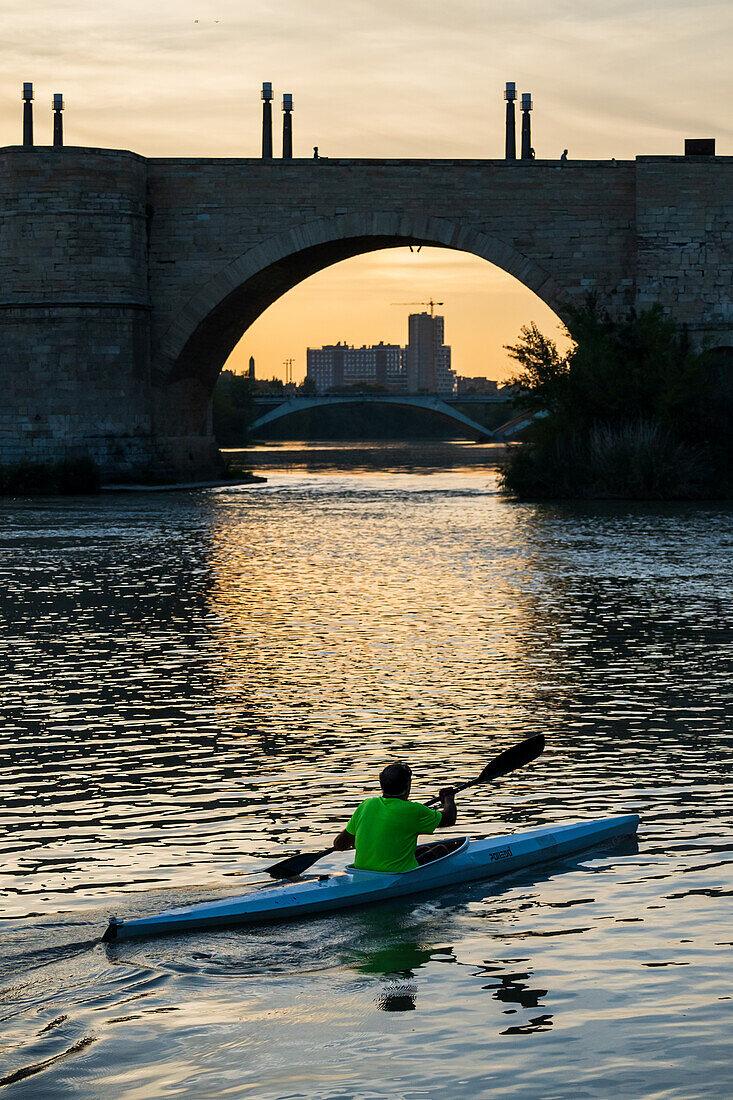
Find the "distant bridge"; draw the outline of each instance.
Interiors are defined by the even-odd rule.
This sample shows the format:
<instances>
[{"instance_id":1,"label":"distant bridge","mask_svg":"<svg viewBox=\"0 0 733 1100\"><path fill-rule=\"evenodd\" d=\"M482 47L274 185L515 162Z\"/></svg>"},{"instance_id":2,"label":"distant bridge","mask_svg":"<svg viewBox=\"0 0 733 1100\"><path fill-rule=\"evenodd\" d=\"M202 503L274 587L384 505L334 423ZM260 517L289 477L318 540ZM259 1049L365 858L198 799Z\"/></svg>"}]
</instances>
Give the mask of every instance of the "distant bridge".
<instances>
[{"instance_id":1,"label":"distant bridge","mask_svg":"<svg viewBox=\"0 0 733 1100\"><path fill-rule=\"evenodd\" d=\"M254 399L254 406L269 408L248 426L251 433L286 416L316 408L344 405L364 404L385 405L416 409L431 413L459 425L482 441L503 441L512 437L518 429L516 416L492 431L453 406L457 404L506 404L506 395L468 395L464 397L447 397L439 395L382 394L354 392L350 394L281 397L277 395L260 395ZM523 415L521 427L525 427L531 418ZM511 434L504 434L504 429L511 430Z\"/></svg>"}]
</instances>

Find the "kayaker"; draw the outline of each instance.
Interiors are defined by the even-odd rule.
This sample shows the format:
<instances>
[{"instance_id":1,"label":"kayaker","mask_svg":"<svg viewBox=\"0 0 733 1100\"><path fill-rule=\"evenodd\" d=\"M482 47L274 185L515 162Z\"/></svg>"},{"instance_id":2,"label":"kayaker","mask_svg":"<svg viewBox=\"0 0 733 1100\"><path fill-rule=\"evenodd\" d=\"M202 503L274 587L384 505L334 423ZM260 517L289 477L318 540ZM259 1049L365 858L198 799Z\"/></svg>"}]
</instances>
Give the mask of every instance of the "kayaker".
<instances>
[{"instance_id":1,"label":"kayaker","mask_svg":"<svg viewBox=\"0 0 733 1100\"><path fill-rule=\"evenodd\" d=\"M421 834L431 834L437 829L450 827L456 823L457 811L453 788L447 787L439 790L440 810L409 801L412 773L408 765L399 762L384 767L379 778L383 796L368 799L360 803L345 828L334 840L333 847L338 851L345 851L355 848L354 867L364 870L399 872L411 870L419 866L416 850L417 837Z\"/></svg>"}]
</instances>

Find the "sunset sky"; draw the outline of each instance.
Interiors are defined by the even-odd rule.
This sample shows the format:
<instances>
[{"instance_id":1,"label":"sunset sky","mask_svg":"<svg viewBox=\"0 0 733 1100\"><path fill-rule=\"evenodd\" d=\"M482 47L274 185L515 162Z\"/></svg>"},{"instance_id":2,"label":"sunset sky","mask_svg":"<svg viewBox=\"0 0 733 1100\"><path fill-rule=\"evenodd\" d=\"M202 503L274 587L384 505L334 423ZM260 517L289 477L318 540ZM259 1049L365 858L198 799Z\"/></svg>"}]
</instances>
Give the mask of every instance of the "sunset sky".
<instances>
[{"instance_id":1,"label":"sunset sky","mask_svg":"<svg viewBox=\"0 0 733 1100\"><path fill-rule=\"evenodd\" d=\"M148 156L258 156L261 81L272 80L276 98L276 143L280 137L279 100L285 90L295 94L295 155L310 156L316 143L324 155L347 157L490 157L503 155L503 85L509 78L534 95L533 142L539 158L556 158L566 146L572 158L631 158L640 153L682 153L684 136L715 136L719 154L733 155L732 94L733 5L729 2L622 0L547 0L510 5L498 0L277 0L264 4L248 0L120 0L112 7L91 0L65 0L51 7L39 0L27 0L5 10L0 48L0 130L3 145L21 141L21 82L33 81L36 93L36 142L51 143L51 93L64 93L66 144L128 148ZM304 374L306 346L334 342L405 342L407 309L389 303L440 299L458 373L503 377L508 367L502 347L530 319L551 331L556 323L547 307L503 272L473 257L430 248L416 254L401 248L354 259L316 275L276 303L249 329L229 363L239 370L254 353L260 375L283 375L283 359L294 357L296 379Z\"/></svg>"}]
</instances>

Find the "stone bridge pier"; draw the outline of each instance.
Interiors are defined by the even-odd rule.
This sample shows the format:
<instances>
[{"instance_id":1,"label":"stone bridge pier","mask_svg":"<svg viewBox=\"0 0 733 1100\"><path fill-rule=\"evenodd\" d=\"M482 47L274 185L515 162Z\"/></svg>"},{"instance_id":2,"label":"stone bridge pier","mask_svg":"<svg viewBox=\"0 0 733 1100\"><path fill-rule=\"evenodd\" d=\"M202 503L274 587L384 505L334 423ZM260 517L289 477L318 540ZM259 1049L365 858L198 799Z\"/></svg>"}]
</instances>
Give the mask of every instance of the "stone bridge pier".
<instances>
[{"instance_id":1,"label":"stone bridge pier","mask_svg":"<svg viewBox=\"0 0 733 1100\"><path fill-rule=\"evenodd\" d=\"M542 162L390 160L264 160L145 159L131 152L67 147L0 149L0 464L92 455L109 479L151 475L192 478L214 474L221 463L211 430L210 398L217 375L243 332L266 308L303 279L333 263L368 251L408 244L434 245L473 253L512 274L562 317L568 303L580 303L591 290L612 313L659 302L703 344L733 345L733 158L643 157L624 162Z\"/></svg>"}]
</instances>

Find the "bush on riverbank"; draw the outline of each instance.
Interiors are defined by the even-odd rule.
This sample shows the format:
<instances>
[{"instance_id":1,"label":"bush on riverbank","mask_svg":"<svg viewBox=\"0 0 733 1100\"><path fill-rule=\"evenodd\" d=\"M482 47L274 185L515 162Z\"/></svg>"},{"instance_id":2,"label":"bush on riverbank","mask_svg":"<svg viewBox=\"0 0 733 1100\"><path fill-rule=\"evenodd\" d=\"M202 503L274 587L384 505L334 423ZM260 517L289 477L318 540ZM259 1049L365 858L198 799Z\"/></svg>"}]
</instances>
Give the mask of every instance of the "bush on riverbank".
<instances>
[{"instance_id":1,"label":"bush on riverbank","mask_svg":"<svg viewBox=\"0 0 733 1100\"><path fill-rule=\"evenodd\" d=\"M704 453L686 444L675 441L670 432L657 423L640 420L615 426L596 425L586 434L554 435L513 448L500 470L500 480L505 491L517 496L531 499L564 498L604 498L657 500L672 499L694 499L707 494L708 469Z\"/></svg>"},{"instance_id":2,"label":"bush on riverbank","mask_svg":"<svg viewBox=\"0 0 733 1100\"><path fill-rule=\"evenodd\" d=\"M518 343L506 349L522 368L511 381L520 388L518 403L525 409L546 414L531 427L526 443L511 450L500 474L504 491L526 499L558 498L699 499L705 497L726 498L732 496L730 424L733 416L733 371L724 357L693 352L685 332L668 319L659 305L615 321L590 300L583 309L569 310L569 332L574 343L566 356L533 325L523 327Z\"/></svg>"},{"instance_id":3,"label":"bush on riverbank","mask_svg":"<svg viewBox=\"0 0 733 1100\"><path fill-rule=\"evenodd\" d=\"M97 466L90 457L58 461L53 463L25 463L9 466L0 466L0 495L9 496L48 495L69 495L95 493L100 487L100 474Z\"/></svg>"},{"instance_id":4,"label":"bush on riverbank","mask_svg":"<svg viewBox=\"0 0 733 1100\"><path fill-rule=\"evenodd\" d=\"M265 483L268 479L263 476L255 475L251 468L246 468L234 462L230 462L226 466L224 473L224 479L233 481L239 483Z\"/></svg>"}]
</instances>

